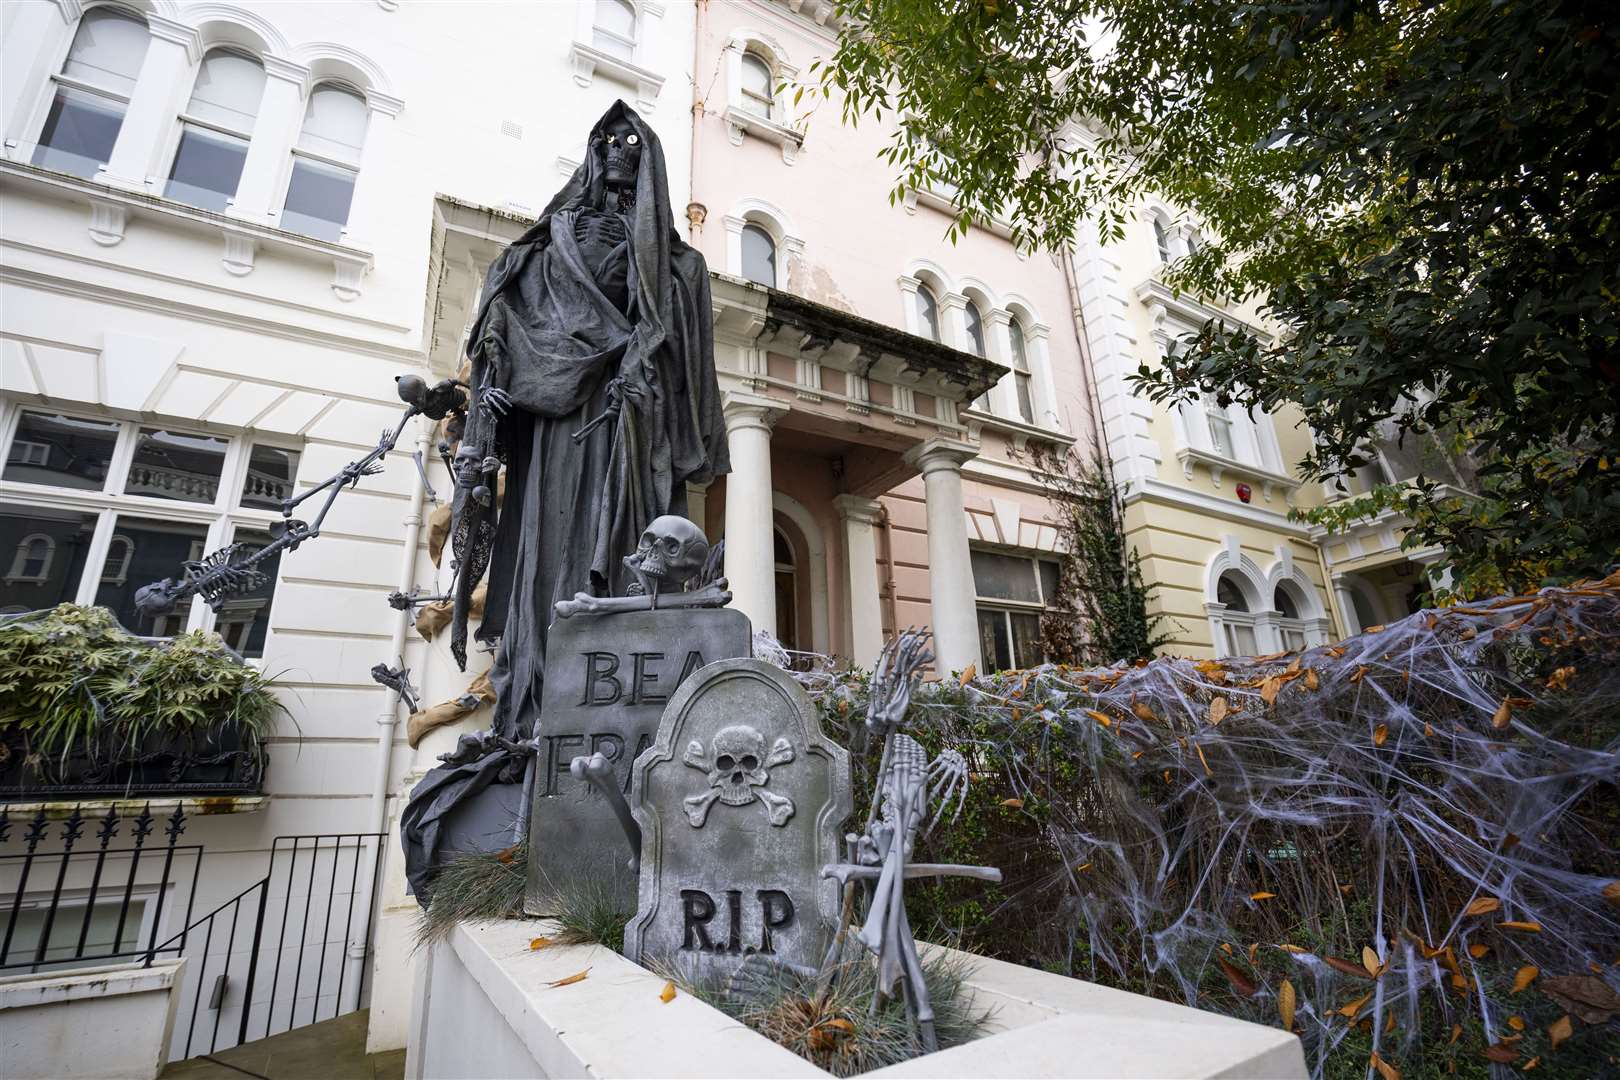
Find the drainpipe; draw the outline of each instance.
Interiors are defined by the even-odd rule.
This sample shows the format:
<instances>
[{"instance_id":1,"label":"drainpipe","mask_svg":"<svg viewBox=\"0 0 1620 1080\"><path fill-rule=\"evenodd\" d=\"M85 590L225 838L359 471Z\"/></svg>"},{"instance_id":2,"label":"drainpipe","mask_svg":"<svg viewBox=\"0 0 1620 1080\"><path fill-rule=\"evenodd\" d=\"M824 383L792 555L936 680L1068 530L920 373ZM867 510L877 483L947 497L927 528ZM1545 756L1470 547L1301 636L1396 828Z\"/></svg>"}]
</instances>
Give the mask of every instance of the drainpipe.
<instances>
[{"instance_id":1,"label":"drainpipe","mask_svg":"<svg viewBox=\"0 0 1620 1080\"><path fill-rule=\"evenodd\" d=\"M892 527L892 518L886 506L880 500L879 504L882 508L882 525L884 537L885 562L887 575L883 590L889 625L892 633L899 634L897 616L897 582L894 575L894 549Z\"/></svg>"},{"instance_id":2,"label":"drainpipe","mask_svg":"<svg viewBox=\"0 0 1620 1080\"><path fill-rule=\"evenodd\" d=\"M384 833L387 825L387 800L390 786L392 745L398 719L400 694L384 688L386 706L377 718L377 758L371 806L371 833ZM409 512L403 520L405 527L404 546L398 586L401 593L409 594L415 586L415 563L424 517L425 487L419 474L412 492ZM387 659L401 662L407 634L412 622L412 610L399 611L391 637ZM422 454L424 461L430 460L431 433L426 419L419 417L416 422L415 449Z\"/></svg>"}]
</instances>

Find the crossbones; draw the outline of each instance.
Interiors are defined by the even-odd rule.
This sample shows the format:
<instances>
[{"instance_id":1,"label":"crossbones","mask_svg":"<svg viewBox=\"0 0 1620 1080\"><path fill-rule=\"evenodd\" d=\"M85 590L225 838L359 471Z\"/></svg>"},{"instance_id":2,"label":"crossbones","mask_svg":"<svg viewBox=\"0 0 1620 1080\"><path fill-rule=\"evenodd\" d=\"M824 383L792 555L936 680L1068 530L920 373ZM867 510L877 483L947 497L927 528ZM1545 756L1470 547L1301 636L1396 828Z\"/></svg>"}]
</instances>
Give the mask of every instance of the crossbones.
<instances>
[{"instance_id":1,"label":"crossbones","mask_svg":"<svg viewBox=\"0 0 1620 1080\"><path fill-rule=\"evenodd\" d=\"M786 738L778 738L766 756L764 736L755 728L745 725L732 725L717 731L712 741L713 755L706 751L701 741L694 739L687 745L683 763L708 775L709 789L683 800L689 823L695 828L703 826L715 801L732 806L744 806L758 800L765 806L768 818L773 826L783 827L796 811L793 800L766 790L770 777L769 769L795 760L795 752Z\"/></svg>"},{"instance_id":2,"label":"crossbones","mask_svg":"<svg viewBox=\"0 0 1620 1080\"><path fill-rule=\"evenodd\" d=\"M634 580L629 587L629 597L596 597L580 591L570 600L559 601L555 606L557 616L564 618L583 612L599 613L648 610L663 608L697 608L725 606L732 599L723 576L704 582L706 568L711 560L712 549L699 527L680 515L664 515L652 520L639 538L637 550L622 561ZM702 582L697 588L685 592L691 582Z\"/></svg>"}]
</instances>

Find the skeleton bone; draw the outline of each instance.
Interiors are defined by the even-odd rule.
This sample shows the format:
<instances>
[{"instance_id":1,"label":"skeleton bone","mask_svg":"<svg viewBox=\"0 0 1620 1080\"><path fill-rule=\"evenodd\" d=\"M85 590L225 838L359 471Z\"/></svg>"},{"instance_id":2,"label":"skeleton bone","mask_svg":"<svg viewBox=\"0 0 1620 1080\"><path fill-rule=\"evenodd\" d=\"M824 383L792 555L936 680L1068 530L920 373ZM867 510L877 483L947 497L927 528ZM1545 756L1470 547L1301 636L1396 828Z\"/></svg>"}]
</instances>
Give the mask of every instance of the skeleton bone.
<instances>
[{"instance_id":1,"label":"skeleton bone","mask_svg":"<svg viewBox=\"0 0 1620 1080\"><path fill-rule=\"evenodd\" d=\"M675 609L723 607L731 602L732 595L726 588L726 579L722 578L712 584L690 592L669 594L655 598L650 595L618 597L596 597L583 592L576 593L573 599L556 602L555 609L557 617L566 618L583 613L595 613L600 614L652 610L655 606L659 609Z\"/></svg>"},{"instance_id":2,"label":"skeleton bone","mask_svg":"<svg viewBox=\"0 0 1620 1080\"><path fill-rule=\"evenodd\" d=\"M773 745L770 754L765 762L765 768L769 769L778 765L788 763L795 759L795 753L789 741L784 737L779 737Z\"/></svg>"},{"instance_id":3,"label":"skeleton bone","mask_svg":"<svg viewBox=\"0 0 1620 1080\"><path fill-rule=\"evenodd\" d=\"M720 790L716 788L709 788L700 794L683 799L683 803L689 823L693 828L698 828L704 825L710 809L720 798Z\"/></svg>"},{"instance_id":4,"label":"skeleton bone","mask_svg":"<svg viewBox=\"0 0 1620 1080\"><path fill-rule=\"evenodd\" d=\"M773 826L781 827L785 825L795 812L795 806L791 798L775 794L763 788L755 788L755 795L766 807L768 819Z\"/></svg>"}]
</instances>

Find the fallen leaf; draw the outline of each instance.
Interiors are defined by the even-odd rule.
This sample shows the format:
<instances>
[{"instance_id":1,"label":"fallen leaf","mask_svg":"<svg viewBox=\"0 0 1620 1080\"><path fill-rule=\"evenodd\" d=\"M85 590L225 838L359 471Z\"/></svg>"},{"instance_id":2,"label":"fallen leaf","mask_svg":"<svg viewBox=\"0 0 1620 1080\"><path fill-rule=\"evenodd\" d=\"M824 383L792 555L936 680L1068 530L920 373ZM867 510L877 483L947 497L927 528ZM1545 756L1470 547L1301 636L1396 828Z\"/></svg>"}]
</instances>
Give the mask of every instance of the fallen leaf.
<instances>
[{"instance_id":1,"label":"fallen leaf","mask_svg":"<svg viewBox=\"0 0 1620 1080\"><path fill-rule=\"evenodd\" d=\"M965 688L970 681L976 676L976 665L970 662L961 672L959 676L959 688Z\"/></svg>"},{"instance_id":2,"label":"fallen leaf","mask_svg":"<svg viewBox=\"0 0 1620 1080\"><path fill-rule=\"evenodd\" d=\"M1307 689L1314 692L1320 688L1320 679L1314 669L1307 669L1304 676L1304 684Z\"/></svg>"},{"instance_id":3,"label":"fallen leaf","mask_svg":"<svg viewBox=\"0 0 1620 1080\"><path fill-rule=\"evenodd\" d=\"M1093 863L1088 862L1075 867L1075 873L1088 871L1093 865Z\"/></svg>"},{"instance_id":4,"label":"fallen leaf","mask_svg":"<svg viewBox=\"0 0 1620 1080\"><path fill-rule=\"evenodd\" d=\"M1540 1062L1540 1057L1538 1056L1533 1058L1524 1065L1521 1070L1527 1072L1536 1068Z\"/></svg>"},{"instance_id":5,"label":"fallen leaf","mask_svg":"<svg viewBox=\"0 0 1620 1080\"><path fill-rule=\"evenodd\" d=\"M1253 997L1258 991L1258 987L1242 970L1222 956L1217 956L1217 963L1235 991L1243 997Z\"/></svg>"},{"instance_id":6,"label":"fallen leaf","mask_svg":"<svg viewBox=\"0 0 1620 1080\"><path fill-rule=\"evenodd\" d=\"M1257 942L1251 944L1248 950L1248 960L1251 968L1257 967L1257 957L1259 946Z\"/></svg>"},{"instance_id":7,"label":"fallen leaf","mask_svg":"<svg viewBox=\"0 0 1620 1080\"><path fill-rule=\"evenodd\" d=\"M1552 1047L1555 1051L1562 1042L1568 1039L1573 1033L1573 1024L1570 1016L1565 1014L1547 1028Z\"/></svg>"},{"instance_id":8,"label":"fallen leaf","mask_svg":"<svg viewBox=\"0 0 1620 1080\"><path fill-rule=\"evenodd\" d=\"M1540 922L1528 921L1509 920L1499 923L1500 929L1512 930L1530 933L1539 933L1542 928Z\"/></svg>"},{"instance_id":9,"label":"fallen leaf","mask_svg":"<svg viewBox=\"0 0 1620 1080\"><path fill-rule=\"evenodd\" d=\"M1511 992L1516 993L1523 991L1536 979L1540 970L1534 966L1525 966L1518 969L1513 982Z\"/></svg>"},{"instance_id":10,"label":"fallen leaf","mask_svg":"<svg viewBox=\"0 0 1620 1080\"><path fill-rule=\"evenodd\" d=\"M672 981L666 981L659 995L662 1002L667 1003L673 1000L677 995L677 991L675 985Z\"/></svg>"},{"instance_id":11,"label":"fallen leaf","mask_svg":"<svg viewBox=\"0 0 1620 1080\"><path fill-rule=\"evenodd\" d=\"M1492 913L1500 908L1500 901L1493 897L1477 897L1464 909L1463 916L1475 916Z\"/></svg>"},{"instance_id":12,"label":"fallen leaf","mask_svg":"<svg viewBox=\"0 0 1620 1080\"><path fill-rule=\"evenodd\" d=\"M1268 677L1262 682L1260 696L1265 703L1269 705L1273 704L1281 690L1282 682L1278 677Z\"/></svg>"},{"instance_id":13,"label":"fallen leaf","mask_svg":"<svg viewBox=\"0 0 1620 1080\"><path fill-rule=\"evenodd\" d=\"M1370 975L1376 978L1384 970L1384 966L1374 949L1370 946L1364 946L1362 953L1362 960L1363 966Z\"/></svg>"},{"instance_id":14,"label":"fallen leaf","mask_svg":"<svg viewBox=\"0 0 1620 1080\"><path fill-rule=\"evenodd\" d=\"M539 950L549 946L553 943L552 939L542 936L530 939L529 948L532 951Z\"/></svg>"},{"instance_id":15,"label":"fallen leaf","mask_svg":"<svg viewBox=\"0 0 1620 1080\"><path fill-rule=\"evenodd\" d=\"M1507 727L1511 719L1511 707L1508 701L1504 700L1494 712L1491 721L1492 727L1499 730Z\"/></svg>"},{"instance_id":16,"label":"fallen leaf","mask_svg":"<svg viewBox=\"0 0 1620 1080\"><path fill-rule=\"evenodd\" d=\"M1342 895L1349 895L1353 890L1353 884L1346 883L1339 886L1339 890Z\"/></svg>"},{"instance_id":17,"label":"fallen leaf","mask_svg":"<svg viewBox=\"0 0 1620 1080\"><path fill-rule=\"evenodd\" d=\"M1341 973L1365 979L1370 977L1364 968L1347 960L1332 956L1324 956L1322 961Z\"/></svg>"},{"instance_id":18,"label":"fallen leaf","mask_svg":"<svg viewBox=\"0 0 1620 1080\"><path fill-rule=\"evenodd\" d=\"M1148 705L1139 701L1133 701L1131 708L1134 715L1145 722L1150 723L1158 723L1158 718Z\"/></svg>"},{"instance_id":19,"label":"fallen leaf","mask_svg":"<svg viewBox=\"0 0 1620 1080\"><path fill-rule=\"evenodd\" d=\"M1428 723L1425 723L1424 728L1424 733L1425 737L1433 737L1434 733L1432 725Z\"/></svg>"},{"instance_id":20,"label":"fallen leaf","mask_svg":"<svg viewBox=\"0 0 1620 1080\"><path fill-rule=\"evenodd\" d=\"M1326 650L1329 655L1335 658L1340 658L1344 656L1346 651L1344 647L1340 646L1333 646Z\"/></svg>"},{"instance_id":21,"label":"fallen leaf","mask_svg":"<svg viewBox=\"0 0 1620 1080\"><path fill-rule=\"evenodd\" d=\"M1365 675L1369 669L1366 665L1360 665L1352 672L1347 681L1352 684L1359 683Z\"/></svg>"},{"instance_id":22,"label":"fallen leaf","mask_svg":"<svg viewBox=\"0 0 1620 1080\"><path fill-rule=\"evenodd\" d=\"M1590 1024L1604 1023L1620 1014L1620 996L1602 979L1592 975L1569 975L1539 980L1539 989L1569 1013Z\"/></svg>"},{"instance_id":23,"label":"fallen leaf","mask_svg":"<svg viewBox=\"0 0 1620 1080\"><path fill-rule=\"evenodd\" d=\"M1471 957L1475 959L1483 958L1489 951L1489 946L1477 943L1469 946L1468 950Z\"/></svg>"},{"instance_id":24,"label":"fallen leaf","mask_svg":"<svg viewBox=\"0 0 1620 1080\"><path fill-rule=\"evenodd\" d=\"M1207 776L1213 776L1213 772L1209 765L1202 749L1201 745L1194 744L1194 748Z\"/></svg>"},{"instance_id":25,"label":"fallen leaf","mask_svg":"<svg viewBox=\"0 0 1620 1080\"><path fill-rule=\"evenodd\" d=\"M1279 948L1291 954L1308 954L1309 950L1296 945L1284 943L1277 946Z\"/></svg>"},{"instance_id":26,"label":"fallen leaf","mask_svg":"<svg viewBox=\"0 0 1620 1080\"><path fill-rule=\"evenodd\" d=\"M1390 1009L1386 1015L1385 1033L1392 1033L1396 1028L1396 1017L1394 1009Z\"/></svg>"},{"instance_id":27,"label":"fallen leaf","mask_svg":"<svg viewBox=\"0 0 1620 1080\"><path fill-rule=\"evenodd\" d=\"M1373 739L1375 746L1382 746L1386 742L1388 734L1388 727L1384 724L1379 724L1375 729L1373 735Z\"/></svg>"},{"instance_id":28,"label":"fallen leaf","mask_svg":"<svg viewBox=\"0 0 1620 1080\"><path fill-rule=\"evenodd\" d=\"M1296 991L1291 981L1284 979L1279 987L1278 998L1278 1008L1284 1030L1293 1030L1297 1002Z\"/></svg>"},{"instance_id":29,"label":"fallen leaf","mask_svg":"<svg viewBox=\"0 0 1620 1080\"><path fill-rule=\"evenodd\" d=\"M1503 1064L1509 1064L1516 1060L1518 1053L1517 1049L1511 1045L1498 1043L1484 1049L1484 1057L1493 1062Z\"/></svg>"},{"instance_id":30,"label":"fallen leaf","mask_svg":"<svg viewBox=\"0 0 1620 1080\"><path fill-rule=\"evenodd\" d=\"M1111 727L1113 722L1112 718L1106 714L1096 710L1086 710L1087 714L1096 722L1105 728Z\"/></svg>"},{"instance_id":31,"label":"fallen leaf","mask_svg":"<svg viewBox=\"0 0 1620 1080\"><path fill-rule=\"evenodd\" d=\"M1216 726L1229 714L1229 702L1224 696L1217 696L1209 704L1208 721L1211 726ZM1615 884L1620 885L1620 881Z\"/></svg>"},{"instance_id":32,"label":"fallen leaf","mask_svg":"<svg viewBox=\"0 0 1620 1080\"><path fill-rule=\"evenodd\" d=\"M584 980L588 975L590 968L586 969L567 977L548 983L548 987L552 988L556 988L574 984Z\"/></svg>"},{"instance_id":33,"label":"fallen leaf","mask_svg":"<svg viewBox=\"0 0 1620 1080\"><path fill-rule=\"evenodd\" d=\"M1605 885L1601 893L1605 900L1611 904L1620 907L1620 880L1615 880Z\"/></svg>"},{"instance_id":34,"label":"fallen leaf","mask_svg":"<svg viewBox=\"0 0 1620 1080\"><path fill-rule=\"evenodd\" d=\"M1548 689L1560 690L1567 688L1570 680L1575 675L1575 668L1571 666L1556 668L1545 684Z\"/></svg>"},{"instance_id":35,"label":"fallen leaf","mask_svg":"<svg viewBox=\"0 0 1620 1080\"><path fill-rule=\"evenodd\" d=\"M1218 947L1229 956L1235 955L1235 951L1230 942L1224 942Z\"/></svg>"},{"instance_id":36,"label":"fallen leaf","mask_svg":"<svg viewBox=\"0 0 1620 1080\"><path fill-rule=\"evenodd\" d=\"M495 857L498 862L508 865L512 863L519 848L519 845L513 845L497 853Z\"/></svg>"},{"instance_id":37,"label":"fallen leaf","mask_svg":"<svg viewBox=\"0 0 1620 1080\"><path fill-rule=\"evenodd\" d=\"M1364 628L1363 633L1368 634L1380 633L1385 629L1385 625L1380 624Z\"/></svg>"},{"instance_id":38,"label":"fallen leaf","mask_svg":"<svg viewBox=\"0 0 1620 1080\"><path fill-rule=\"evenodd\" d=\"M1336 1010L1339 1014L1353 1020L1359 1012L1373 997L1373 991L1368 993L1343 1006Z\"/></svg>"},{"instance_id":39,"label":"fallen leaf","mask_svg":"<svg viewBox=\"0 0 1620 1080\"><path fill-rule=\"evenodd\" d=\"M1377 1051L1373 1051L1370 1058L1370 1064L1384 1080L1401 1080L1401 1073L1397 1068L1383 1060Z\"/></svg>"},{"instance_id":40,"label":"fallen leaf","mask_svg":"<svg viewBox=\"0 0 1620 1080\"><path fill-rule=\"evenodd\" d=\"M1260 891L1252 893L1250 899L1254 901L1268 900L1274 898L1277 894L1267 891ZM1286 945L1285 948L1291 948Z\"/></svg>"},{"instance_id":41,"label":"fallen leaf","mask_svg":"<svg viewBox=\"0 0 1620 1080\"><path fill-rule=\"evenodd\" d=\"M1023 800L1018 798L1008 798L1001 801L1001 806L1013 809L1022 809L1024 805Z\"/></svg>"},{"instance_id":42,"label":"fallen leaf","mask_svg":"<svg viewBox=\"0 0 1620 1080\"><path fill-rule=\"evenodd\" d=\"M1463 1033L1463 1027L1459 1024L1454 1024L1447 1045L1452 1045L1456 1043Z\"/></svg>"},{"instance_id":43,"label":"fallen leaf","mask_svg":"<svg viewBox=\"0 0 1620 1080\"><path fill-rule=\"evenodd\" d=\"M1509 1027L1517 1032L1521 1032L1525 1030L1526 1025L1524 1020L1516 1014L1507 1018L1506 1022Z\"/></svg>"}]
</instances>

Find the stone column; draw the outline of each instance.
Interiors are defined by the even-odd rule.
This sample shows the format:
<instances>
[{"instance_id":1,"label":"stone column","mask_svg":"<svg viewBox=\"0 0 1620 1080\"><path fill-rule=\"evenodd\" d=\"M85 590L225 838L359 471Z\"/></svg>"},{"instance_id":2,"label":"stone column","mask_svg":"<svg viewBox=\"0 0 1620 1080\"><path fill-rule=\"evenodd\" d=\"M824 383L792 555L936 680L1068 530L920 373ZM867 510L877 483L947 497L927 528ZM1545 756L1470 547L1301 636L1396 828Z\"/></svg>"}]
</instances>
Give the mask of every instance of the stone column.
<instances>
[{"instance_id":1,"label":"stone column","mask_svg":"<svg viewBox=\"0 0 1620 1080\"><path fill-rule=\"evenodd\" d=\"M190 95L195 78L195 66L200 58L200 42L195 28L162 16L150 15L147 20L151 38L110 158L97 179L124 190L157 195L162 193L163 177L153 175L160 169L159 156L164 150L182 104Z\"/></svg>"},{"instance_id":2,"label":"stone column","mask_svg":"<svg viewBox=\"0 0 1620 1080\"><path fill-rule=\"evenodd\" d=\"M878 573L876 527L881 522L883 507L878 501L844 493L833 500L843 525L846 585L845 607L850 628L850 658L857 665L870 668L876 661L883 644L881 581Z\"/></svg>"},{"instance_id":3,"label":"stone column","mask_svg":"<svg viewBox=\"0 0 1620 1080\"><path fill-rule=\"evenodd\" d=\"M225 212L226 216L259 225L271 224L280 210L278 197L283 189L283 179L290 169L291 150L300 133L304 117L305 85L310 73L308 68L273 56L262 57L266 77L264 89L236 193Z\"/></svg>"},{"instance_id":4,"label":"stone column","mask_svg":"<svg viewBox=\"0 0 1620 1080\"><path fill-rule=\"evenodd\" d=\"M922 472L925 484L931 612L937 670L942 674L980 663L974 583L966 528L961 465L977 455L977 449L969 444L937 437L915 447L906 454L904 459Z\"/></svg>"},{"instance_id":5,"label":"stone column","mask_svg":"<svg viewBox=\"0 0 1620 1080\"><path fill-rule=\"evenodd\" d=\"M1045 324L1035 323L1025 328L1026 358L1030 368L1032 407L1035 425L1054 430L1062 430L1049 345L1050 328Z\"/></svg>"},{"instance_id":6,"label":"stone column","mask_svg":"<svg viewBox=\"0 0 1620 1080\"><path fill-rule=\"evenodd\" d=\"M726 393L723 406L732 468L726 479L725 516L725 574L734 598L731 606L747 615L755 630L776 633L774 550L772 520L771 431L776 420L787 410L770 399L750 394Z\"/></svg>"},{"instance_id":7,"label":"stone column","mask_svg":"<svg viewBox=\"0 0 1620 1080\"><path fill-rule=\"evenodd\" d=\"M342 233L341 243L374 252L384 249L388 240L399 232L390 225L401 208L388 200L398 190L397 163L394 151L395 126L394 119L404 106L401 99L371 89L366 94L368 121L364 144L361 152L348 221Z\"/></svg>"},{"instance_id":8,"label":"stone column","mask_svg":"<svg viewBox=\"0 0 1620 1080\"><path fill-rule=\"evenodd\" d=\"M984 316L984 329L989 360L1011 369L1010 313L1002 309L995 309ZM1019 415L1016 398L1015 376L1007 373L986 394L990 411L999 417L1017 419Z\"/></svg>"},{"instance_id":9,"label":"stone column","mask_svg":"<svg viewBox=\"0 0 1620 1080\"><path fill-rule=\"evenodd\" d=\"M14 160L29 160L35 147L32 142L24 144L23 139L45 96L54 94L56 87L50 78L68 48L67 41L76 30L78 17L64 5L37 3L11 6L6 13L8 18L4 39L0 44L0 135L4 138L5 156Z\"/></svg>"}]
</instances>

